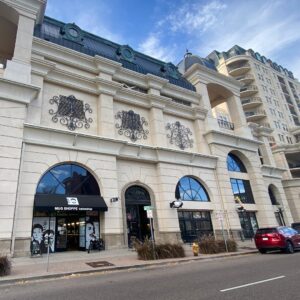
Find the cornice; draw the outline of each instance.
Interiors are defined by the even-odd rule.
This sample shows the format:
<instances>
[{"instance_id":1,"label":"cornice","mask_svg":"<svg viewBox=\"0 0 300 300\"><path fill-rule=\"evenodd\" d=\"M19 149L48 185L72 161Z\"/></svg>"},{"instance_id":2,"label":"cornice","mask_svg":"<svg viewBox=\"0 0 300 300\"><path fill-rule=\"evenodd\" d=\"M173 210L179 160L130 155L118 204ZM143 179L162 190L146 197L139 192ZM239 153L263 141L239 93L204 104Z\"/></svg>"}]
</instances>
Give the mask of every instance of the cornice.
<instances>
[{"instance_id":1,"label":"cornice","mask_svg":"<svg viewBox=\"0 0 300 300\"><path fill-rule=\"evenodd\" d=\"M293 178L291 179L286 179L282 180L282 184L284 188L295 187L296 187L300 188L300 178Z\"/></svg>"},{"instance_id":2,"label":"cornice","mask_svg":"<svg viewBox=\"0 0 300 300\"><path fill-rule=\"evenodd\" d=\"M272 147L272 153L276 153L285 152L289 153L300 152L300 143L295 143L297 144L281 145L277 145Z\"/></svg>"},{"instance_id":3,"label":"cornice","mask_svg":"<svg viewBox=\"0 0 300 300\"><path fill-rule=\"evenodd\" d=\"M239 82L233 78L218 72L205 67L197 63L193 65L185 72L183 76L190 81L194 85L199 81L205 84L212 83L216 83L225 87L226 87L239 95L240 89L243 85Z\"/></svg>"},{"instance_id":4,"label":"cornice","mask_svg":"<svg viewBox=\"0 0 300 300\"><path fill-rule=\"evenodd\" d=\"M0 99L16 102L25 104L29 104L32 100L36 98L40 90L38 86L27 84L22 83L2 78L0 78Z\"/></svg>"},{"instance_id":5,"label":"cornice","mask_svg":"<svg viewBox=\"0 0 300 300\"><path fill-rule=\"evenodd\" d=\"M263 176L266 177L276 178L281 180L284 172L287 171L286 169L275 167L268 165L262 165L261 168Z\"/></svg>"},{"instance_id":6,"label":"cornice","mask_svg":"<svg viewBox=\"0 0 300 300\"><path fill-rule=\"evenodd\" d=\"M98 91L99 94L104 94L112 96L115 96L118 90L122 89L122 84L117 82L112 81L108 81L98 76L97 76L94 81L96 84Z\"/></svg>"},{"instance_id":7,"label":"cornice","mask_svg":"<svg viewBox=\"0 0 300 300\"><path fill-rule=\"evenodd\" d=\"M169 82L168 80L151 74L146 74L145 77L146 82L147 86L147 88L151 88L155 89L160 90Z\"/></svg>"},{"instance_id":8,"label":"cornice","mask_svg":"<svg viewBox=\"0 0 300 300\"><path fill-rule=\"evenodd\" d=\"M99 72L102 72L113 76L121 67L122 69L122 64L108 59L95 54L94 61Z\"/></svg>"},{"instance_id":9,"label":"cornice","mask_svg":"<svg viewBox=\"0 0 300 300\"><path fill-rule=\"evenodd\" d=\"M39 57L35 57L34 54L31 59L32 73L36 75L41 75L39 76L45 77L51 71L55 69L56 65L55 63L48 61L47 61L43 58Z\"/></svg>"},{"instance_id":10,"label":"cornice","mask_svg":"<svg viewBox=\"0 0 300 300\"><path fill-rule=\"evenodd\" d=\"M207 142L209 145L214 144L219 145L226 146L237 149L241 149L253 152L257 152L258 146L263 144L263 142L241 137L242 136L236 136L236 135L223 132L221 131L211 130L203 134L206 138Z\"/></svg>"},{"instance_id":11,"label":"cornice","mask_svg":"<svg viewBox=\"0 0 300 300\"><path fill-rule=\"evenodd\" d=\"M73 150L115 156L120 159L124 159L137 161L141 161L154 164L161 163L169 163L173 165L181 165L205 168L208 169L215 169L219 157L198 153L159 147L148 146L131 143L126 141L108 138L76 132L73 132L25 123L24 126L24 142L28 144L57 148Z\"/></svg>"}]
</instances>

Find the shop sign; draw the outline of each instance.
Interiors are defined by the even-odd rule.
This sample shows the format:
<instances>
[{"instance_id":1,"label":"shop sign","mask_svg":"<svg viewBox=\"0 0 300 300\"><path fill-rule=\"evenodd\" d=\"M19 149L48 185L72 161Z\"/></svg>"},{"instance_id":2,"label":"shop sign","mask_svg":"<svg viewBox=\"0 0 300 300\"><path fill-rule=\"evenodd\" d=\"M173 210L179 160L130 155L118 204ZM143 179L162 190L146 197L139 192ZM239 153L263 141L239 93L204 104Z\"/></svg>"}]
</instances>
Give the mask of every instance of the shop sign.
<instances>
[{"instance_id":1,"label":"shop sign","mask_svg":"<svg viewBox=\"0 0 300 300\"><path fill-rule=\"evenodd\" d=\"M94 208L86 207L77 207L70 206L66 207L54 207L54 211L92 211L93 209Z\"/></svg>"}]
</instances>

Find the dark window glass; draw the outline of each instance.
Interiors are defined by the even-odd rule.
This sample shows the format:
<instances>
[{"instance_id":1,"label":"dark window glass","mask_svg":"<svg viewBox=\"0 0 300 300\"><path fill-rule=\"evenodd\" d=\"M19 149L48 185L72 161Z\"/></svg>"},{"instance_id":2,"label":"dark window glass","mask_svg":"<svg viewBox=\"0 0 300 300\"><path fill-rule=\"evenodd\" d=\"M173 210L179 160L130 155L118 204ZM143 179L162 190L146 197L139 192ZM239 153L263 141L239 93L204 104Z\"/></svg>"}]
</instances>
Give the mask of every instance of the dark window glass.
<instances>
[{"instance_id":1,"label":"dark window glass","mask_svg":"<svg viewBox=\"0 0 300 300\"><path fill-rule=\"evenodd\" d=\"M99 187L95 179L91 173L85 169L77 165L71 164L62 164L64 165L59 165L51 169L43 176L38 185L36 192L38 194L47 194L70 195L100 195Z\"/></svg>"},{"instance_id":2,"label":"dark window glass","mask_svg":"<svg viewBox=\"0 0 300 300\"><path fill-rule=\"evenodd\" d=\"M132 186L128 188L125 193L125 198L126 204L131 204L131 205L135 204L139 205L140 204L147 205L151 205L150 196L147 190L140 186Z\"/></svg>"},{"instance_id":3,"label":"dark window glass","mask_svg":"<svg viewBox=\"0 0 300 300\"><path fill-rule=\"evenodd\" d=\"M184 201L201 201L206 202L210 201L207 193L204 188L198 181L191 177L187 176L186 176L182 178L181 178L176 187L175 192L175 198L177 199L181 198L180 199Z\"/></svg>"},{"instance_id":4,"label":"dark window glass","mask_svg":"<svg viewBox=\"0 0 300 300\"><path fill-rule=\"evenodd\" d=\"M205 235L213 235L213 230L210 213L209 211L178 211L178 216L182 239L184 242L188 242L190 243L200 238Z\"/></svg>"},{"instance_id":5,"label":"dark window glass","mask_svg":"<svg viewBox=\"0 0 300 300\"><path fill-rule=\"evenodd\" d=\"M270 199L273 206L274 205L278 205L278 203L271 187L270 185L268 189Z\"/></svg>"},{"instance_id":6,"label":"dark window glass","mask_svg":"<svg viewBox=\"0 0 300 300\"><path fill-rule=\"evenodd\" d=\"M234 154L230 153L227 157L227 169L230 171L238 172L247 173L247 171L244 165L240 159L236 156Z\"/></svg>"},{"instance_id":7,"label":"dark window glass","mask_svg":"<svg viewBox=\"0 0 300 300\"><path fill-rule=\"evenodd\" d=\"M277 233L277 229L275 228L260 228L255 232L258 234L264 234L273 233Z\"/></svg>"},{"instance_id":8,"label":"dark window glass","mask_svg":"<svg viewBox=\"0 0 300 300\"><path fill-rule=\"evenodd\" d=\"M247 180L246 180L231 178L230 181L231 181L232 191L236 202L249 203L255 203L254 200L250 184L251 183Z\"/></svg>"}]
</instances>

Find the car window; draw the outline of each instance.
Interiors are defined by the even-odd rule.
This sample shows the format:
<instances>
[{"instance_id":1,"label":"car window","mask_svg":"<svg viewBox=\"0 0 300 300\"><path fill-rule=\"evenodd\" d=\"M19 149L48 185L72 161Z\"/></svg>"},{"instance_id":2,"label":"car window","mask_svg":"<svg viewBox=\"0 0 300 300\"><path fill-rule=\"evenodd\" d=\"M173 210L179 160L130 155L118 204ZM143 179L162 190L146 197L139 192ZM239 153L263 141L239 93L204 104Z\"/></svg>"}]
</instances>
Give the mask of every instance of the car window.
<instances>
[{"instance_id":1,"label":"car window","mask_svg":"<svg viewBox=\"0 0 300 300\"><path fill-rule=\"evenodd\" d=\"M275 233L277 232L277 229L275 228L261 228L257 230L256 233L259 234Z\"/></svg>"}]
</instances>

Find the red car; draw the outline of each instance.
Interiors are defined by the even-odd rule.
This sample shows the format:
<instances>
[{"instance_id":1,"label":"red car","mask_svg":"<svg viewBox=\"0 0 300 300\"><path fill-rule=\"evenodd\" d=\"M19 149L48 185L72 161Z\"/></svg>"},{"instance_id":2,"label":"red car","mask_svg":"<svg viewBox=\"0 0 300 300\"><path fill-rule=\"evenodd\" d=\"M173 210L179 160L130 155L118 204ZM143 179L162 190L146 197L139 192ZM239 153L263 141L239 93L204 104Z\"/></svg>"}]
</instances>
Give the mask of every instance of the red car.
<instances>
[{"instance_id":1,"label":"red car","mask_svg":"<svg viewBox=\"0 0 300 300\"><path fill-rule=\"evenodd\" d=\"M279 227L261 228L256 231L255 237L255 242L256 246L260 253L264 254L269 250L283 250L287 253L293 253L295 249L300 249L300 235L297 231L289 227L281 226Z\"/></svg>"}]
</instances>

